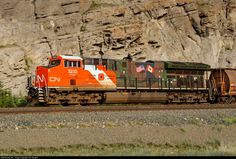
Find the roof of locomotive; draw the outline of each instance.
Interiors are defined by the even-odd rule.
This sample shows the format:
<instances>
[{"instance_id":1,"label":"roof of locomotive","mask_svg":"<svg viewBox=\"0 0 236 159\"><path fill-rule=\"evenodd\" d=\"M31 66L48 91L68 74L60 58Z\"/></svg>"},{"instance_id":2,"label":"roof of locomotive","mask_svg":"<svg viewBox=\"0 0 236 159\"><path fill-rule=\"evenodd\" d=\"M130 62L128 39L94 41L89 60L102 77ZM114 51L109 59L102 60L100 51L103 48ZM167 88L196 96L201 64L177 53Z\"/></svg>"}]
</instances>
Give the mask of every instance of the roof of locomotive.
<instances>
[{"instance_id":1,"label":"roof of locomotive","mask_svg":"<svg viewBox=\"0 0 236 159\"><path fill-rule=\"evenodd\" d=\"M60 55L61 58L64 59L78 60L82 60L83 59L79 56L67 55Z\"/></svg>"},{"instance_id":2,"label":"roof of locomotive","mask_svg":"<svg viewBox=\"0 0 236 159\"><path fill-rule=\"evenodd\" d=\"M205 63L189 62L185 62L169 61L149 61L151 60L144 62L137 62L140 63L148 63L152 62L154 63L159 62L164 63L166 69L192 69L205 70L209 70L211 69L210 65L204 64ZM83 60L83 58L79 56L71 55L59 55L58 57L63 59L74 60ZM108 60L123 61L127 61L127 59L110 59ZM84 59L100 59L98 58L84 57ZM135 62L137 61L132 61ZM105 58L104 59L105 61Z\"/></svg>"},{"instance_id":3,"label":"roof of locomotive","mask_svg":"<svg viewBox=\"0 0 236 159\"><path fill-rule=\"evenodd\" d=\"M59 56L55 55L51 57L50 56L50 61L53 60L61 59L74 60L81 60L83 59L79 56L71 55L57 55Z\"/></svg>"},{"instance_id":4,"label":"roof of locomotive","mask_svg":"<svg viewBox=\"0 0 236 159\"><path fill-rule=\"evenodd\" d=\"M162 61L165 63L165 67L168 69L190 69L205 70L210 70L211 66L203 63L191 62L183 62L167 61Z\"/></svg>"}]
</instances>

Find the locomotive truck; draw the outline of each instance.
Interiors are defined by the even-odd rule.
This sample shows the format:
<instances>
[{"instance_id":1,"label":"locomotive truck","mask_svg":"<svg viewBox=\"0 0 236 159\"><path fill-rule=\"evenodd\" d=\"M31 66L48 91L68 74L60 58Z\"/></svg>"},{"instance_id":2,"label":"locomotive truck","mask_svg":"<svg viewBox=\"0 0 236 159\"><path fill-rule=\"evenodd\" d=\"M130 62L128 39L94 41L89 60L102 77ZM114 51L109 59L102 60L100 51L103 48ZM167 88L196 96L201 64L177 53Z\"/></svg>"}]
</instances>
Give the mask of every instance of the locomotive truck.
<instances>
[{"instance_id":1,"label":"locomotive truck","mask_svg":"<svg viewBox=\"0 0 236 159\"><path fill-rule=\"evenodd\" d=\"M35 74L29 77L27 86L28 92L28 98L30 102L35 101L47 105L78 105L128 103L190 103L223 102L235 102L236 86L234 83L229 83L236 77L231 77L230 72L224 70L223 78L218 76L218 70L212 70L208 64L199 63L165 61L156 61L136 62L129 59L118 60L116 59L89 58L81 58L80 56L66 55L59 55L50 57L48 66L37 66ZM225 87L223 83L227 83ZM222 82L221 78L225 79Z\"/></svg>"}]
</instances>

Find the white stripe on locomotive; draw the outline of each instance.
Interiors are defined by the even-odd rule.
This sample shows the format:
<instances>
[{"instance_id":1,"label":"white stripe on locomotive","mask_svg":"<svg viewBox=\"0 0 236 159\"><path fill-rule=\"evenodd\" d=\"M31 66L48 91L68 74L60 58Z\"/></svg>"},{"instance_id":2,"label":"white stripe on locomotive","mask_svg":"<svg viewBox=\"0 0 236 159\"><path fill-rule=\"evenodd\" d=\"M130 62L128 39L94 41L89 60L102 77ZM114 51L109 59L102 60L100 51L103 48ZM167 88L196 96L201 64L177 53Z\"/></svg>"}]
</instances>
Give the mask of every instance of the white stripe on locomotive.
<instances>
[{"instance_id":1,"label":"white stripe on locomotive","mask_svg":"<svg viewBox=\"0 0 236 159\"><path fill-rule=\"evenodd\" d=\"M111 86L116 87L116 86L112 80L107 75L103 70L96 69L95 66L96 65L86 65L85 64L84 69L90 72L99 83L103 86ZM100 73L104 74L104 80L99 80L99 76L97 75L102 74Z\"/></svg>"}]
</instances>

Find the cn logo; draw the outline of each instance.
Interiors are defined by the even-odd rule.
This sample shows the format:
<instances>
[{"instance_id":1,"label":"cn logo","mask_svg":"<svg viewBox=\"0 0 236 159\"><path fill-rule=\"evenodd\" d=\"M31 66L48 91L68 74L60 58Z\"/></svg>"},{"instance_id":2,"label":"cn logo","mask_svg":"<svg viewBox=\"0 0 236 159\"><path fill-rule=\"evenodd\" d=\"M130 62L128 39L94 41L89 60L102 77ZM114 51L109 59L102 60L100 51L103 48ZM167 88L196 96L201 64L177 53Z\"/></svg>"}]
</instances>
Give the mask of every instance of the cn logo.
<instances>
[{"instance_id":1,"label":"cn logo","mask_svg":"<svg viewBox=\"0 0 236 159\"><path fill-rule=\"evenodd\" d=\"M49 77L49 81L52 82L60 82L60 77Z\"/></svg>"},{"instance_id":2,"label":"cn logo","mask_svg":"<svg viewBox=\"0 0 236 159\"><path fill-rule=\"evenodd\" d=\"M40 75L37 75L37 77L36 82L39 83L37 82L41 82L45 81L45 78L43 74L40 78Z\"/></svg>"}]
</instances>

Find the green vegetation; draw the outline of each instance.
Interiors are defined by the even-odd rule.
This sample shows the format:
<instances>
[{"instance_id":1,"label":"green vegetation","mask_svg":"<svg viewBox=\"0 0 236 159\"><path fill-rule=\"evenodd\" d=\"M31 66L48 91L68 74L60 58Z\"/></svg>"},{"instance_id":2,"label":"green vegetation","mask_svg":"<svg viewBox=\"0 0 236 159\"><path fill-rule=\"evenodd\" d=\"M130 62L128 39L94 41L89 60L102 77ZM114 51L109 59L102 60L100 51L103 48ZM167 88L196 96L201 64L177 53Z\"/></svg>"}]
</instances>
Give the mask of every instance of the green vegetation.
<instances>
[{"instance_id":1,"label":"green vegetation","mask_svg":"<svg viewBox=\"0 0 236 159\"><path fill-rule=\"evenodd\" d=\"M83 14L85 14L92 10L98 9L102 4L100 3L98 3L94 0L93 0L89 8L88 7L88 11L87 9Z\"/></svg>"},{"instance_id":2,"label":"green vegetation","mask_svg":"<svg viewBox=\"0 0 236 159\"><path fill-rule=\"evenodd\" d=\"M101 5L101 3L97 3L97 2L93 0L91 4L89 9L91 10L99 8Z\"/></svg>"},{"instance_id":3,"label":"green vegetation","mask_svg":"<svg viewBox=\"0 0 236 159\"><path fill-rule=\"evenodd\" d=\"M212 129L213 130L217 130L215 131L221 132L223 128L223 125L215 125L217 126L213 126Z\"/></svg>"},{"instance_id":4,"label":"green vegetation","mask_svg":"<svg viewBox=\"0 0 236 159\"><path fill-rule=\"evenodd\" d=\"M233 124L236 123L236 118L234 117L231 117L223 119L224 123L227 125Z\"/></svg>"},{"instance_id":5,"label":"green vegetation","mask_svg":"<svg viewBox=\"0 0 236 159\"><path fill-rule=\"evenodd\" d=\"M92 1L89 7L83 14L85 14L89 12L90 11L98 9L102 7L111 7L115 6L115 4L109 3L101 3L101 1L99 0L92 0Z\"/></svg>"},{"instance_id":6,"label":"green vegetation","mask_svg":"<svg viewBox=\"0 0 236 159\"><path fill-rule=\"evenodd\" d=\"M206 145L207 145L215 149L218 149L216 148L220 147L221 144L219 140L215 139L213 139L209 140L207 143L206 141Z\"/></svg>"},{"instance_id":7,"label":"green vegetation","mask_svg":"<svg viewBox=\"0 0 236 159\"><path fill-rule=\"evenodd\" d=\"M13 95L11 91L4 89L3 90L3 86L0 81L0 107L18 107L26 105L27 103L26 99L23 97L18 97Z\"/></svg>"},{"instance_id":8,"label":"green vegetation","mask_svg":"<svg viewBox=\"0 0 236 159\"><path fill-rule=\"evenodd\" d=\"M182 132L186 132L186 130L182 128L180 128L181 133Z\"/></svg>"},{"instance_id":9,"label":"green vegetation","mask_svg":"<svg viewBox=\"0 0 236 159\"><path fill-rule=\"evenodd\" d=\"M206 155L210 156L219 155L236 155L235 147L220 146L220 141L214 140L210 141L204 145L194 145L189 142L185 142L181 144L173 145L168 143L160 145L152 143L133 143L127 144L121 143L111 144L89 145L69 145L57 148L53 147L43 148L44 147L32 148L27 148L29 149L24 148L8 150L0 150L0 156L9 155L14 156L14 155L18 156L22 155L24 156L28 155L31 156L35 155L44 156L98 156L111 156L109 155L118 156L174 156L183 155L187 156L196 155Z\"/></svg>"},{"instance_id":10,"label":"green vegetation","mask_svg":"<svg viewBox=\"0 0 236 159\"><path fill-rule=\"evenodd\" d=\"M25 71L29 71L30 67L30 66L32 63L32 59L26 56L24 56L24 59L26 66L24 69Z\"/></svg>"}]
</instances>

